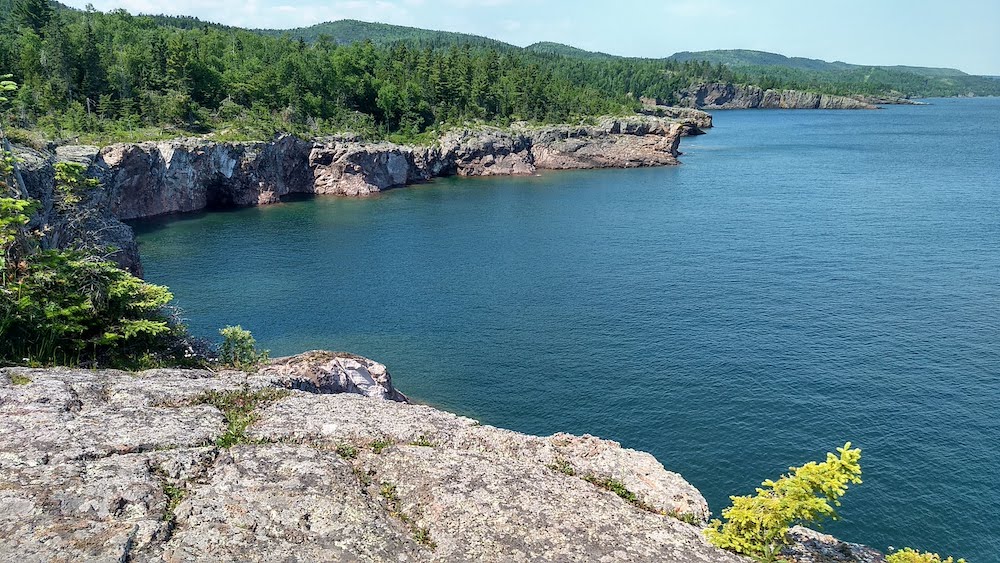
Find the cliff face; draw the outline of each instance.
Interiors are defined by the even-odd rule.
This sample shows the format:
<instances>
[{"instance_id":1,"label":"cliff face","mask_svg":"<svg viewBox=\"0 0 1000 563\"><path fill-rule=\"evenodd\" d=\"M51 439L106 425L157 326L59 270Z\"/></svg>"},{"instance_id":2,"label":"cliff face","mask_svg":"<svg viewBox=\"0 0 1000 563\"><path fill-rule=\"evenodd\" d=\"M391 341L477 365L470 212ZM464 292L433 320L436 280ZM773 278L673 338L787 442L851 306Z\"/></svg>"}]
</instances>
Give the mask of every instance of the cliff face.
<instances>
[{"instance_id":1,"label":"cliff face","mask_svg":"<svg viewBox=\"0 0 1000 563\"><path fill-rule=\"evenodd\" d=\"M308 161L313 144L286 135L272 142L238 143L219 143L191 140L110 145L96 155L92 172L103 180L104 192L113 215L125 220L169 213L194 211L212 207L247 206L275 202L282 196L303 190L303 186L312 184L312 173Z\"/></svg>"},{"instance_id":2,"label":"cliff face","mask_svg":"<svg viewBox=\"0 0 1000 563\"><path fill-rule=\"evenodd\" d=\"M718 83L696 85L680 91L678 104L693 108L716 109L878 109L875 105L856 98L790 90L765 90L755 86L746 86Z\"/></svg>"},{"instance_id":3,"label":"cliff face","mask_svg":"<svg viewBox=\"0 0 1000 563\"><path fill-rule=\"evenodd\" d=\"M45 233L46 243L56 249L75 244L104 246L113 249L108 256L123 267L138 275L142 276L142 266L133 230L114 213L103 190L93 190L86 194L80 206L80 213L71 221L57 210L53 198L54 162L59 161L75 162L89 166L94 162L99 152L97 147L76 146L72 147L59 147L53 155L30 149L20 148L16 153L29 195L41 204L29 227Z\"/></svg>"},{"instance_id":4,"label":"cliff face","mask_svg":"<svg viewBox=\"0 0 1000 563\"><path fill-rule=\"evenodd\" d=\"M713 128L713 123L711 114L689 107L681 107L665 105L661 100L655 98L641 97L642 108L640 114L665 117L682 122L684 135L698 135L706 133L703 129Z\"/></svg>"},{"instance_id":5,"label":"cliff face","mask_svg":"<svg viewBox=\"0 0 1000 563\"><path fill-rule=\"evenodd\" d=\"M419 147L381 143L369 144L351 141L313 143L286 136L267 143L221 143L194 139L114 145L103 148L94 156L92 172L103 180L105 202L115 217L126 220L219 207L250 206L275 202L291 193L363 195L444 175L483 176L533 173L542 169L629 167L677 164L679 138L689 126L689 119L638 116L627 118L605 118L592 126L484 128L453 131L444 135L435 146Z\"/></svg>"}]
</instances>

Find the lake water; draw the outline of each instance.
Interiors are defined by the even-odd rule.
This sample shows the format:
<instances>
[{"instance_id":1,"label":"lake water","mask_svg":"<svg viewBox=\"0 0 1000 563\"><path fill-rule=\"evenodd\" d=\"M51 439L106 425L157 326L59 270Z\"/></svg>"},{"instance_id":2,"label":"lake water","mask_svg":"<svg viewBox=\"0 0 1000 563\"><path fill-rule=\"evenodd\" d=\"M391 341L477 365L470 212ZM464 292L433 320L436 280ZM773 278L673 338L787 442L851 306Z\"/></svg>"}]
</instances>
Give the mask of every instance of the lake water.
<instances>
[{"instance_id":1,"label":"lake water","mask_svg":"<svg viewBox=\"0 0 1000 563\"><path fill-rule=\"evenodd\" d=\"M932 105L865 111L717 111L714 131L682 142L682 167L550 173L536 177L441 180L364 199L325 198L141 225L140 243L148 279L171 286L195 333L211 337L224 324L243 324L276 356L317 348L353 351L387 364L399 388L413 398L496 425L534 434L591 433L652 453L703 491L716 515L729 503L728 495L751 493L759 482L822 455L849 440L863 449L864 482L845 496L841 521L825 527L848 541L936 550L980 562L1000 561L1000 99L934 100Z\"/></svg>"}]
</instances>

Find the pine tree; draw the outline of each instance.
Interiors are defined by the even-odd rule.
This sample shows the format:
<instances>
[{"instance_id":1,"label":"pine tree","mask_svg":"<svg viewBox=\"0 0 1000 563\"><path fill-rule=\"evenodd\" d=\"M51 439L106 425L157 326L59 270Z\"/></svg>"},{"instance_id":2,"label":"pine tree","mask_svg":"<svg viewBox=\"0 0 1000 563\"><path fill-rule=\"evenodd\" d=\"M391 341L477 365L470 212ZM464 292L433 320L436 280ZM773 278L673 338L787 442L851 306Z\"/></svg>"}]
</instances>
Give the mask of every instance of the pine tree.
<instances>
[{"instance_id":1,"label":"pine tree","mask_svg":"<svg viewBox=\"0 0 1000 563\"><path fill-rule=\"evenodd\" d=\"M810 462L800 467L790 467L791 473L783 476L776 481L766 480L756 490L757 496L732 496L733 505L723 510L722 515L725 521L713 520L705 532L710 542L717 546L766 562L775 561L782 547L788 543L787 531L795 523L812 524L827 518L838 519L835 507L840 505L839 498L845 494L850 484L861 484L860 449L852 449L848 441L843 447L837 449L837 454L828 453L824 463Z\"/></svg>"},{"instance_id":2,"label":"pine tree","mask_svg":"<svg viewBox=\"0 0 1000 563\"><path fill-rule=\"evenodd\" d=\"M29 27L37 33L42 35L42 31L48 23L53 18L53 10L48 0L15 0L12 7L12 14L15 20L23 26Z\"/></svg>"}]
</instances>

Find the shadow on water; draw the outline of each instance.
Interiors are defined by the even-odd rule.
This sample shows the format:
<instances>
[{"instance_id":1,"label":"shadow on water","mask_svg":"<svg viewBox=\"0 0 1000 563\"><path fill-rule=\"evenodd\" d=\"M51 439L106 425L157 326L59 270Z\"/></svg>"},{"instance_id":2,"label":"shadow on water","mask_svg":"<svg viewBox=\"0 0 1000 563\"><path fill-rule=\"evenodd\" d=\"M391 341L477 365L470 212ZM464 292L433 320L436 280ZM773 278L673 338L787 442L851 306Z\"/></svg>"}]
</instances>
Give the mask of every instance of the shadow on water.
<instances>
[{"instance_id":1,"label":"shadow on water","mask_svg":"<svg viewBox=\"0 0 1000 563\"><path fill-rule=\"evenodd\" d=\"M250 206L242 207L218 202L209 204L205 209L196 211L171 213L147 218L133 219L125 221L134 231L138 237L154 233L175 224L187 222L204 220L208 216L220 214L236 214L243 213L250 209L257 209L257 206ZM294 193L281 197L279 202L265 207L277 207L283 204L294 204L310 202L318 197L327 197L313 194L301 193Z\"/></svg>"}]
</instances>

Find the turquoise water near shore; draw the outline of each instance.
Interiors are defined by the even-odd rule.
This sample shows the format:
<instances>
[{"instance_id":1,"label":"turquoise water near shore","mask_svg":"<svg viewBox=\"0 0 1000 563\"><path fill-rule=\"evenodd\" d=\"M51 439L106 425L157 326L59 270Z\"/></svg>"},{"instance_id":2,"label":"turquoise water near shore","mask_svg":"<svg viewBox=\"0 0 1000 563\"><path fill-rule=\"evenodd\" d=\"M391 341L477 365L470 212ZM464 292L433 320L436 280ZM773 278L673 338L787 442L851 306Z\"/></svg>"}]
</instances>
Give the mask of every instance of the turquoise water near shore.
<instances>
[{"instance_id":1,"label":"turquoise water near shore","mask_svg":"<svg viewBox=\"0 0 1000 563\"><path fill-rule=\"evenodd\" d=\"M213 336L222 325L240 323L277 356L315 348L347 350L387 363L398 387L416 399L502 427L543 435L561 431L599 435L652 453L703 491L716 515L729 503L727 495L751 493L761 480L823 455L849 439L863 449L864 483L846 494L841 521L825 526L828 533L881 548L910 545L988 563L1000 557L1000 99L970 99L868 111L736 111L715 113L716 128L707 135L682 140L682 167L549 173L534 177L441 180L364 199L319 198L268 207L171 218L137 226L148 280L169 285L196 335Z\"/></svg>"}]
</instances>

